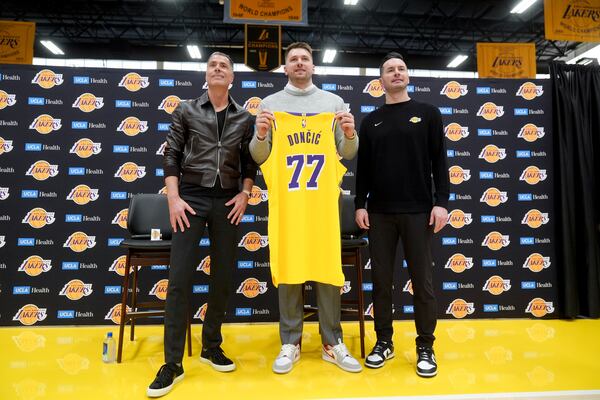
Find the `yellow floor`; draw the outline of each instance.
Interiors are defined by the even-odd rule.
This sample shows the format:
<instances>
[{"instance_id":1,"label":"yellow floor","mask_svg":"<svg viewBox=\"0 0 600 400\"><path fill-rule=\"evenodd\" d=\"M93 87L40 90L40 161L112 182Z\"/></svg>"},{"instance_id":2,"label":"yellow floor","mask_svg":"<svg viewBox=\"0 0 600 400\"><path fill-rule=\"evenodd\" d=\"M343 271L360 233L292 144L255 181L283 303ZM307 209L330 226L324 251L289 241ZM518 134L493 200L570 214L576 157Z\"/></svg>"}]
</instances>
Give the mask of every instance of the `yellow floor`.
<instances>
[{"instance_id":1,"label":"yellow floor","mask_svg":"<svg viewBox=\"0 0 600 400\"><path fill-rule=\"evenodd\" d=\"M320 359L320 341L316 323L306 323L301 360L291 373L282 376L271 373L271 364L279 349L278 329L276 324L237 324L224 326L224 350L238 365L234 373L218 373L199 361L201 325L193 325L194 353L192 358L184 357L185 378L165 399L249 399L349 398L422 396L429 398L511 398L600 399L600 320L559 321L555 320L445 320L438 323L436 349L439 366L439 375L431 379L418 378L414 371L414 324L408 321L395 322L395 337L396 357L379 370L364 369L361 374L349 374ZM123 364L105 364L101 362L101 342L109 327L43 327L0 328L0 399L86 399L145 399L145 390L163 361L162 344L162 326L142 326L137 328L136 342L126 342ZM359 356L358 323L344 323L345 341L354 356ZM367 326L367 352L375 341L371 321Z\"/></svg>"}]
</instances>

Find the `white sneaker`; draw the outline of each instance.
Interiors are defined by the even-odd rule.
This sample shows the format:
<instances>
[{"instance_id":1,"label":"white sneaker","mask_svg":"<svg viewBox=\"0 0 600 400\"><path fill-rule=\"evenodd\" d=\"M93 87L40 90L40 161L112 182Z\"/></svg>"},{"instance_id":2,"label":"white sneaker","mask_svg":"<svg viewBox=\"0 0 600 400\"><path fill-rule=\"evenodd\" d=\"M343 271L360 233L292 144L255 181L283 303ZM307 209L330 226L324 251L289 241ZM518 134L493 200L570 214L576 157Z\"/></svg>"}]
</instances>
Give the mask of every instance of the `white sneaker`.
<instances>
[{"instance_id":1,"label":"white sneaker","mask_svg":"<svg viewBox=\"0 0 600 400\"><path fill-rule=\"evenodd\" d=\"M293 366L300 358L300 346L291 344L283 344L279 354L275 360L272 367L273 372L280 374L284 374L289 372L292 370Z\"/></svg>"},{"instance_id":2,"label":"white sneaker","mask_svg":"<svg viewBox=\"0 0 600 400\"><path fill-rule=\"evenodd\" d=\"M322 349L322 359L335 364L342 369L348 372L354 372L354 373L362 371L362 367L360 363L350 354L347 348L343 342L340 339L338 344L334 346L328 345L324 345Z\"/></svg>"}]
</instances>

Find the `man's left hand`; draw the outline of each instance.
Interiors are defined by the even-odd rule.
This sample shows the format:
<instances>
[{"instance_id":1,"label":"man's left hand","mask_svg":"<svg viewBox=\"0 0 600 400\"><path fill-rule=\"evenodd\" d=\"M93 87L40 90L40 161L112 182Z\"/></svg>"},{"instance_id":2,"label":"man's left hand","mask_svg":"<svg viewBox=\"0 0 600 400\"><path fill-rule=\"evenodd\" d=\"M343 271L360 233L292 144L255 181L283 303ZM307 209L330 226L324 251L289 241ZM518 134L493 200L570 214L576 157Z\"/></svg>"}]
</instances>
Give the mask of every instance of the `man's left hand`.
<instances>
[{"instance_id":1,"label":"man's left hand","mask_svg":"<svg viewBox=\"0 0 600 400\"><path fill-rule=\"evenodd\" d=\"M448 213L446 209L442 207L438 206L434 206L431 212L430 217L429 225L434 225L434 233L438 232L447 224Z\"/></svg>"},{"instance_id":2,"label":"man's left hand","mask_svg":"<svg viewBox=\"0 0 600 400\"><path fill-rule=\"evenodd\" d=\"M247 194L243 192L240 192L225 204L227 206L234 205L227 217L232 224L238 225L241 221L248 203L249 198Z\"/></svg>"},{"instance_id":3,"label":"man's left hand","mask_svg":"<svg viewBox=\"0 0 600 400\"><path fill-rule=\"evenodd\" d=\"M340 126L343 131L346 138L350 139L354 137L355 133L355 126L354 117L351 113L343 111L339 111L335 113L335 117L340 125Z\"/></svg>"}]
</instances>

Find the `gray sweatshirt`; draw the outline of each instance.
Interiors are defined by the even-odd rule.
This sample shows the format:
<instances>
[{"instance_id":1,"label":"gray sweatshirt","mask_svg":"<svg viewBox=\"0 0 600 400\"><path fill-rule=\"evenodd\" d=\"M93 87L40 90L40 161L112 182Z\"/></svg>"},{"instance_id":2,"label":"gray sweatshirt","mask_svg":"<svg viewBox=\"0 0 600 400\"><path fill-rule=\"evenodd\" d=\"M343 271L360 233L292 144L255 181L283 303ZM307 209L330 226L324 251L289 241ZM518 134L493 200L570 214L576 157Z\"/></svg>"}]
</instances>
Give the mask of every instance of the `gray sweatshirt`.
<instances>
[{"instance_id":1,"label":"gray sweatshirt","mask_svg":"<svg viewBox=\"0 0 600 400\"><path fill-rule=\"evenodd\" d=\"M283 90L268 96L263 99L259 106L259 113L264 109L271 111L284 111L298 113L315 113L343 111L347 109L345 104L342 98L332 93L320 89L313 85L305 89L299 89L288 83ZM337 151L344 159L352 159L357 153L359 140L357 134L351 139L346 138L339 124L336 124L335 139ZM261 141L257 139L256 130L249 146L251 155L258 164L264 163L270 154L272 138L270 128L266 138Z\"/></svg>"}]
</instances>

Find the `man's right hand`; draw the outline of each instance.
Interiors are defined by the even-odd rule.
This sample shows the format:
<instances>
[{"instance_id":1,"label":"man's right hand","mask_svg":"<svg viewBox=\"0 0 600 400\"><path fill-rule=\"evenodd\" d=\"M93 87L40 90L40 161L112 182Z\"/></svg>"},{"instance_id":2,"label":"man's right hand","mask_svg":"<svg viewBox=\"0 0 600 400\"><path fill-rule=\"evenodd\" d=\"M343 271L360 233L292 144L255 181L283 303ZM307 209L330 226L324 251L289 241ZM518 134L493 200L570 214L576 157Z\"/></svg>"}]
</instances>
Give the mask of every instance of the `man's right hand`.
<instances>
[{"instance_id":1,"label":"man's right hand","mask_svg":"<svg viewBox=\"0 0 600 400\"><path fill-rule=\"evenodd\" d=\"M264 109L257 116L255 124L256 124L256 135L259 140L263 140L265 139L273 121L275 120L274 115L271 111Z\"/></svg>"},{"instance_id":2,"label":"man's right hand","mask_svg":"<svg viewBox=\"0 0 600 400\"><path fill-rule=\"evenodd\" d=\"M355 220L358 226L362 229L368 230L370 228L369 219L368 213L366 209L362 208L364 209L357 209L355 212Z\"/></svg>"},{"instance_id":3,"label":"man's right hand","mask_svg":"<svg viewBox=\"0 0 600 400\"><path fill-rule=\"evenodd\" d=\"M168 202L171 226L173 230L173 232L177 232L177 227L179 226L181 232L184 232L184 226L188 228L190 227L189 221L186 215L186 211L193 215L196 215L195 211L179 196L168 196Z\"/></svg>"}]
</instances>

